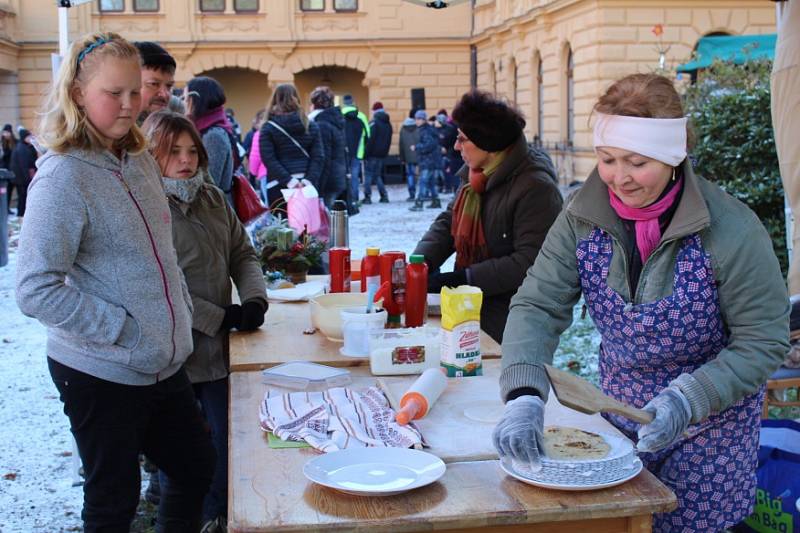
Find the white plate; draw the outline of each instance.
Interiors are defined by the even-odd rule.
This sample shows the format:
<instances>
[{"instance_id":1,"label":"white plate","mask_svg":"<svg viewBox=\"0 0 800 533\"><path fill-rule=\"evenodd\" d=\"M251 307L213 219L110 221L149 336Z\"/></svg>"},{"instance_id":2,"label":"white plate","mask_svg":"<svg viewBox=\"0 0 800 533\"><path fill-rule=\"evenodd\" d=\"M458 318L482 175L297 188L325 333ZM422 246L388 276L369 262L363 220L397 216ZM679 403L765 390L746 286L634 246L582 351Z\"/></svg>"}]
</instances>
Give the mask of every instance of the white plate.
<instances>
[{"instance_id":1,"label":"white plate","mask_svg":"<svg viewBox=\"0 0 800 533\"><path fill-rule=\"evenodd\" d=\"M444 474L446 467L444 462L436 456L423 451L401 448L356 448L323 454L310 460L304 465L303 472L308 479L318 484L350 494L362 496L387 496L397 494L433 483Z\"/></svg>"},{"instance_id":2,"label":"white plate","mask_svg":"<svg viewBox=\"0 0 800 533\"><path fill-rule=\"evenodd\" d=\"M500 465L503 471L509 475L525 483L542 488L567 491L582 491L597 490L612 487L623 483L637 476L641 471L643 467L641 460L637 457L635 458L629 474L615 480L602 483L573 484L551 483L533 480L514 471L510 461L504 460L500 460Z\"/></svg>"},{"instance_id":3,"label":"white plate","mask_svg":"<svg viewBox=\"0 0 800 533\"><path fill-rule=\"evenodd\" d=\"M283 301L287 302L302 301L307 301L314 297L324 293L325 289L325 284L320 281L312 281L303 283L291 288L271 290L267 290L268 299L271 301Z\"/></svg>"}]
</instances>

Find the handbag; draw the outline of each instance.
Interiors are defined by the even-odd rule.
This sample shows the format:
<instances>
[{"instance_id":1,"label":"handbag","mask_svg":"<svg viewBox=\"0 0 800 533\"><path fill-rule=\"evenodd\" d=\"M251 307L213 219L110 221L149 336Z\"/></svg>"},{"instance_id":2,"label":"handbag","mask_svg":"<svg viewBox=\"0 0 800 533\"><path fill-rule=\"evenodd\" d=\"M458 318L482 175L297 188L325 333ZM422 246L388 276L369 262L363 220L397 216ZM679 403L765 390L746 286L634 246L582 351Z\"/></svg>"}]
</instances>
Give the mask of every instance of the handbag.
<instances>
[{"instance_id":1,"label":"handbag","mask_svg":"<svg viewBox=\"0 0 800 533\"><path fill-rule=\"evenodd\" d=\"M241 222L245 224L259 217L268 210L261 201L258 195L244 175L240 173L235 173L233 179L233 197L234 209Z\"/></svg>"}]
</instances>

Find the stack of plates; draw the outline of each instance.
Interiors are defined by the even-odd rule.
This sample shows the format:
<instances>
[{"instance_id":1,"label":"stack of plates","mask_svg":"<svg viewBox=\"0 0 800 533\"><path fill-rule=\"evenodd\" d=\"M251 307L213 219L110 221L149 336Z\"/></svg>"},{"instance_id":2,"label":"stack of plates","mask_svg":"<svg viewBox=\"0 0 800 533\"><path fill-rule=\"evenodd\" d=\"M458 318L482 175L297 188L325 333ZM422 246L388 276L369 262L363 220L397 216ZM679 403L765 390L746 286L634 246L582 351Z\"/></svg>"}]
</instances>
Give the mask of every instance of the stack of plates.
<instances>
[{"instance_id":1,"label":"stack of plates","mask_svg":"<svg viewBox=\"0 0 800 533\"><path fill-rule=\"evenodd\" d=\"M632 443L624 437L603 433L597 433L608 443L611 448L607 456L601 459L571 460L542 458L542 469L536 472L532 471L528 464L504 458L501 462L502 469L510 475L524 482L540 487L564 490L590 490L609 487L620 484L638 475L642 468L642 463L637 457Z\"/></svg>"}]
</instances>

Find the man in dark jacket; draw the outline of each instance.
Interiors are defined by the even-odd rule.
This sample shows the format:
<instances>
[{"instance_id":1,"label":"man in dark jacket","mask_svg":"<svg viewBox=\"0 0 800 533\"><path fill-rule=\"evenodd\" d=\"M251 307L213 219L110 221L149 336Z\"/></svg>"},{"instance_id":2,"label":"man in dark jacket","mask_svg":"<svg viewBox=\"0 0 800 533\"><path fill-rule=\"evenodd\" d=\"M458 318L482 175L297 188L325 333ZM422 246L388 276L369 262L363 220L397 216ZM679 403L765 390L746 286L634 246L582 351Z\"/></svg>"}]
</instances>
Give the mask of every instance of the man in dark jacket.
<instances>
[{"instance_id":1,"label":"man in dark jacket","mask_svg":"<svg viewBox=\"0 0 800 533\"><path fill-rule=\"evenodd\" d=\"M523 131L525 122L519 113L488 93L473 91L464 95L453 112L453 119L458 128L457 148L463 157L466 166L460 170L461 187L455 199L436 219L416 247L414 253L424 255L430 269L428 292L438 293L443 286L454 287L467 284L481 288L484 296L481 311L481 328L497 341L501 343L511 298L521 284L529 267L534 263L547 233L560 211L562 202L553 165L545 153L529 149ZM441 273L437 270L455 251L456 263L454 272Z\"/></svg>"},{"instance_id":2,"label":"man in dark jacket","mask_svg":"<svg viewBox=\"0 0 800 533\"><path fill-rule=\"evenodd\" d=\"M15 184L17 187L17 196L18 200L17 209L17 216L21 218L25 215L27 193L28 187L32 180L36 172L36 162L38 155L35 148L31 143L32 139L31 133L25 129L21 129L19 133L20 141L15 147L12 153L10 162L12 170L15 176Z\"/></svg>"},{"instance_id":3,"label":"man in dark jacket","mask_svg":"<svg viewBox=\"0 0 800 533\"><path fill-rule=\"evenodd\" d=\"M389 203L388 195L382 177L385 160L389 152L393 131L389 116L385 111L381 102L377 101L372 105L373 119L369 124L370 130L365 150L365 165L364 204L371 204L371 190L372 182L376 183L380 196L380 203Z\"/></svg>"},{"instance_id":4,"label":"man in dark jacket","mask_svg":"<svg viewBox=\"0 0 800 533\"><path fill-rule=\"evenodd\" d=\"M442 109L437 113L437 120L441 125L439 132L440 142L444 150L444 188L443 192L451 193L455 193L460 183L460 179L456 174L463 165L463 161L459 151L455 149L455 144L457 136L457 129L449 119L446 110Z\"/></svg>"},{"instance_id":5,"label":"man in dark jacket","mask_svg":"<svg viewBox=\"0 0 800 533\"><path fill-rule=\"evenodd\" d=\"M427 113L423 110L418 110L415 114L415 119L419 133L419 139L413 150L417 153L420 172L419 187L415 205L409 209L413 211L423 210L423 201L427 198L432 199L429 208L441 208L436 186L436 172L442 167L442 156L438 133L427 121Z\"/></svg>"},{"instance_id":6,"label":"man in dark jacket","mask_svg":"<svg viewBox=\"0 0 800 533\"><path fill-rule=\"evenodd\" d=\"M355 105L353 96L346 93L343 97L343 104L341 111L345 118L345 133L348 163L348 170L350 174L350 181L348 189L349 195L348 207L350 215L358 213L359 187L361 168L365 147L369 134L369 126L366 116Z\"/></svg>"},{"instance_id":7,"label":"man in dark jacket","mask_svg":"<svg viewBox=\"0 0 800 533\"><path fill-rule=\"evenodd\" d=\"M334 100L334 94L328 86L320 86L313 90L310 99L313 109L309 115L310 119L318 124L326 157L323 166L320 178L319 192L327 207L331 208L335 199L346 189L346 153L344 127L345 121L340 109L333 106Z\"/></svg>"},{"instance_id":8,"label":"man in dark jacket","mask_svg":"<svg viewBox=\"0 0 800 533\"><path fill-rule=\"evenodd\" d=\"M399 137L399 156L405 172L409 195L407 201L414 201L416 189L415 185L418 161L416 151L411 147L416 145L419 140L419 133L414 118L415 110L411 109L409 117L405 119L402 125Z\"/></svg>"}]
</instances>

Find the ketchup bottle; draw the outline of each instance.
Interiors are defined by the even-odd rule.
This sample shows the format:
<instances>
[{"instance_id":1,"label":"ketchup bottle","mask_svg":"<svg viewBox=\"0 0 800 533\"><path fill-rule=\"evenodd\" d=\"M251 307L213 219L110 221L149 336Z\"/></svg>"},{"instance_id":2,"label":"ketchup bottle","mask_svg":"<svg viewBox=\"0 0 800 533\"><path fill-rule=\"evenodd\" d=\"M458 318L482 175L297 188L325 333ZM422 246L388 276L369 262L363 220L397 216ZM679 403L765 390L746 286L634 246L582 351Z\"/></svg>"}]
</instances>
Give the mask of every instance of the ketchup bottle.
<instances>
[{"instance_id":1,"label":"ketchup bottle","mask_svg":"<svg viewBox=\"0 0 800 533\"><path fill-rule=\"evenodd\" d=\"M428 267L424 260L424 255L411 255L409 258L409 263L406 268L406 290L405 327L420 327L425 323L427 316L427 291Z\"/></svg>"},{"instance_id":2,"label":"ketchup bottle","mask_svg":"<svg viewBox=\"0 0 800 533\"><path fill-rule=\"evenodd\" d=\"M405 253L397 251L389 251L381 254L379 259L380 269L380 280L382 284L386 282L390 283L391 291L389 296L383 303L388 315L387 328L401 327L401 317L405 308Z\"/></svg>"},{"instance_id":3,"label":"ketchup bottle","mask_svg":"<svg viewBox=\"0 0 800 533\"><path fill-rule=\"evenodd\" d=\"M361 292L365 292L370 284L381 285L379 254L380 256L380 249L375 247L367 247L366 254L361 264Z\"/></svg>"}]
</instances>

